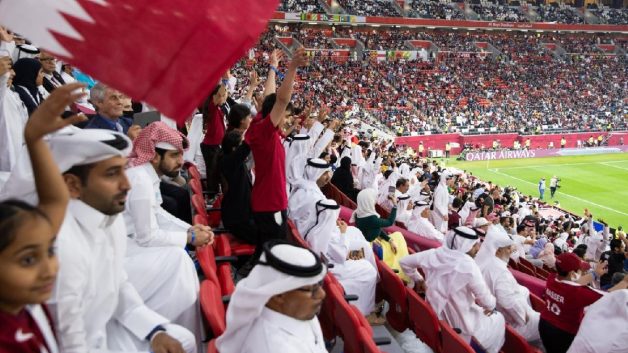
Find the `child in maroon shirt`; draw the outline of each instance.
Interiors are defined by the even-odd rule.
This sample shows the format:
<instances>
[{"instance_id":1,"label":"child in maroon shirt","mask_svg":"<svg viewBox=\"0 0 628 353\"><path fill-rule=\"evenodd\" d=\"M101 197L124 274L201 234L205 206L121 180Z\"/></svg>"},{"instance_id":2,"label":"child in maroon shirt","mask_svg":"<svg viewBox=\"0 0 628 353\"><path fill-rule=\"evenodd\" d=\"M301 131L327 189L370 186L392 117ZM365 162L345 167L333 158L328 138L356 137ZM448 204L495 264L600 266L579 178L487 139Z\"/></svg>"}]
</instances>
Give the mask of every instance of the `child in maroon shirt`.
<instances>
[{"instance_id":1,"label":"child in maroon shirt","mask_svg":"<svg viewBox=\"0 0 628 353\"><path fill-rule=\"evenodd\" d=\"M66 106L70 105L84 94L71 93L81 89L83 84L71 84L59 87L48 97L30 117L25 129L25 140L31 160L39 202L37 207L15 200L7 200L0 203L0 353L37 353L58 351L50 319L43 304L51 295L58 268L54 247L55 236L61 227L69 199L69 193L59 170L43 137L65 126L84 120L84 116L75 116L64 120L60 116Z\"/></svg>"}]
</instances>

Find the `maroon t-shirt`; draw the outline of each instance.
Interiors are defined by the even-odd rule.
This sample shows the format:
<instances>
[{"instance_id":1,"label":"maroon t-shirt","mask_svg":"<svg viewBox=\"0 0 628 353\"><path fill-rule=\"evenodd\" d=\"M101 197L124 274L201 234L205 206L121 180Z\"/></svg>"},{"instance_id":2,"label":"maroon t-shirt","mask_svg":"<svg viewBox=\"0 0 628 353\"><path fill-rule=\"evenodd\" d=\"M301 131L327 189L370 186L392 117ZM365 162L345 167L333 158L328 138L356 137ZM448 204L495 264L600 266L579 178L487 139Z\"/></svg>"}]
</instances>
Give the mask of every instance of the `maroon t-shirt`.
<instances>
[{"instance_id":1,"label":"maroon t-shirt","mask_svg":"<svg viewBox=\"0 0 628 353\"><path fill-rule=\"evenodd\" d=\"M221 145L225 132L224 114L220 107L210 103L210 110L206 127L206 133L204 137L203 144L210 145Z\"/></svg>"},{"instance_id":2,"label":"maroon t-shirt","mask_svg":"<svg viewBox=\"0 0 628 353\"><path fill-rule=\"evenodd\" d=\"M555 274L550 274L547 280L547 285L545 291L546 306L541 313L541 318L548 322L553 326L571 334L576 335L584 315L584 309L595 302L604 295L588 286L581 285L571 282L566 282L558 281Z\"/></svg>"},{"instance_id":3,"label":"maroon t-shirt","mask_svg":"<svg viewBox=\"0 0 628 353\"><path fill-rule=\"evenodd\" d=\"M246 134L245 139L251 149L255 163L255 180L252 191L251 200L251 207L254 212L274 212L286 210L288 205L286 186L285 159L285 150L281 142L281 132L279 128L274 126L269 115L262 119L260 113L252 122Z\"/></svg>"},{"instance_id":4,"label":"maroon t-shirt","mask_svg":"<svg viewBox=\"0 0 628 353\"><path fill-rule=\"evenodd\" d=\"M0 311L0 353L35 353L48 352L49 348L41 331L37 323L26 309L23 309L18 315L14 315Z\"/></svg>"}]
</instances>

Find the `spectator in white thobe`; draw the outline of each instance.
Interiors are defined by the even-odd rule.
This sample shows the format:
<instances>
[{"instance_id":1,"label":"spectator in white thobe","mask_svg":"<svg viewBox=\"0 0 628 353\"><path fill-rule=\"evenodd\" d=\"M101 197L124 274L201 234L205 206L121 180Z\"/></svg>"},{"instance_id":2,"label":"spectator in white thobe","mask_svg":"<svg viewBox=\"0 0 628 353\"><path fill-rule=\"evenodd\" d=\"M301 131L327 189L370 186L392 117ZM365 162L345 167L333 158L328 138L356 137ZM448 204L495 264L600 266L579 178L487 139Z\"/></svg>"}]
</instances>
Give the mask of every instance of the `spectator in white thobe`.
<instances>
[{"instance_id":1,"label":"spectator in white thobe","mask_svg":"<svg viewBox=\"0 0 628 353\"><path fill-rule=\"evenodd\" d=\"M409 255L400 260L400 265L405 274L415 282L415 288L419 291L425 290L427 300L432 306L438 318L447 322L454 328L460 329L462 337L469 343L473 336L488 353L497 353L501 348L505 340L505 324L504 317L499 313L495 311L496 300L488 288L479 268L473 259L480 247L480 240L477 234L470 228L462 226L456 228L448 233L445 246ZM417 268L421 268L425 274L425 279L418 273Z\"/></svg>"},{"instance_id":2,"label":"spectator in white thobe","mask_svg":"<svg viewBox=\"0 0 628 353\"><path fill-rule=\"evenodd\" d=\"M529 298L529 290L518 284L514 277L507 267L514 244L513 240L502 230L496 226L491 226L488 231L475 260L479 267L491 293L497 298L497 309L504 317L507 322L528 341L539 343L540 337L538 329L540 314L532 309Z\"/></svg>"},{"instance_id":3,"label":"spectator in white thobe","mask_svg":"<svg viewBox=\"0 0 628 353\"><path fill-rule=\"evenodd\" d=\"M444 234L435 228L433 224L429 221L430 211L428 202L415 202L410 221L406 224L409 231L426 238L436 240L443 243L445 238Z\"/></svg>"}]
</instances>

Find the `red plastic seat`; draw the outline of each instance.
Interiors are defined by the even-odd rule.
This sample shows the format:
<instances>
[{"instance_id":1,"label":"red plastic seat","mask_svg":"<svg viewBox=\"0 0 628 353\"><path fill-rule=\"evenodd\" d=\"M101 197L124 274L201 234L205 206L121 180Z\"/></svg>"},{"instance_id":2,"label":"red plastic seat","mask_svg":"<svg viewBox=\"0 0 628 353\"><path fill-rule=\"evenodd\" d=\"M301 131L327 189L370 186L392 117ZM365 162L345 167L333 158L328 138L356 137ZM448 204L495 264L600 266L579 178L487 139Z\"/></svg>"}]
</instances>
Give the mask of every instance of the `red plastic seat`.
<instances>
[{"instance_id":1,"label":"red plastic seat","mask_svg":"<svg viewBox=\"0 0 628 353\"><path fill-rule=\"evenodd\" d=\"M200 266L205 278L219 285L219 280L217 276L217 266L215 261L215 257L214 250L212 246L208 245L209 246L200 247L196 248L196 256L198 260Z\"/></svg>"},{"instance_id":2,"label":"red plastic seat","mask_svg":"<svg viewBox=\"0 0 628 353\"><path fill-rule=\"evenodd\" d=\"M196 166L195 164L189 163L187 169L189 174L192 179L196 179L200 182L202 178L200 172Z\"/></svg>"},{"instance_id":3,"label":"red plastic seat","mask_svg":"<svg viewBox=\"0 0 628 353\"><path fill-rule=\"evenodd\" d=\"M202 194L193 194L191 197L191 201L193 210L195 214L198 214L203 216L206 218L208 217L206 204L204 198ZM209 223L209 220L207 219L207 223Z\"/></svg>"},{"instance_id":4,"label":"red plastic seat","mask_svg":"<svg viewBox=\"0 0 628 353\"><path fill-rule=\"evenodd\" d=\"M203 191L200 179L198 179L193 178L188 181L188 184L193 194L197 194L203 196Z\"/></svg>"},{"instance_id":5,"label":"red plastic seat","mask_svg":"<svg viewBox=\"0 0 628 353\"><path fill-rule=\"evenodd\" d=\"M505 342L500 352L507 353L535 353L538 351L530 345L525 339L510 326L506 324L506 329Z\"/></svg>"},{"instance_id":6,"label":"red plastic seat","mask_svg":"<svg viewBox=\"0 0 628 353\"><path fill-rule=\"evenodd\" d=\"M537 277L536 272L533 265L529 265L525 263L521 262L520 261L518 268L519 271L534 277Z\"/></svg>"},{"instance_id":7,"label":"red plastic seat","mask_svg":"<svg viewBox=\"0 0 628 353\"><path fill-rule=\"evenodd\" d=\"M542 268L536 268L535 270L538 277L542 279L546 280L550 273L544 269Z\"/></svg>"},{"instance_id":8,"label":"red plastic seat","mask_svg":"<svg viewBox=\"0 0 628 353\"><path fill-rule=\"evenodd\" d=\"M321 327L323 335L326 340L331 340L337 336L337 328L335 324L334 313L335 300L344 300L344 298L335 298L342 292L337 289L330 288L337 285L332 280L333 275L329 274L325 276L323 283L323 288L326 293L326 297L323 302L318 317Z\"/></svg>"},{"instance_id":9,"label":"red plastic seat","mask_svg":"<svg viewBox=\"0 0 628 353\"><path fill-rule=\"evenodd\" d=\"M428 303L424 300L413 290L406 288L408 300L408 311L410 324L411 328L419 339L431 348L436 353L442 352L440 326L438 318Z\"/></svg>"},{"instance_id":10,"label":"red plastic seat","mask_svg":"<svg viewBox=\"0 0 628 353\"><path fill-rule=\"evenodd\" d=\"M363 344L363 348L362 353L381 353L382 351L378 348L373 339L372 331L370 332L366 327L360 327L357 333L359 339Z\"/></svg>"},{"instance_id":11,"label":"red plastic seat","mask_svg":"<svg viewBox=\"0 0 628 353\"><path fill-rule=\"evenodd\" d=\"M235 284L233 278L231 263L229 262L225 262L223 263L217 263L217 275L219 282L222 294L224 295L228 295L232 294L235 289ZM227 239L221 236L215 238L214 245L215 250L217 256L221 256L228 257L232 256L231 249L229 243Z\"/></svg>"},{"instance_id":12,"label":"red plastic seat","mask_svg":"<svg viewBox=\"0 0 628 353\"><path fill-rule=\"evenodd\" d=\"M226 326L225 310L222 301L220 289L217 284L208 280L206 280L201 283L200 290L200 299L201 309L209 328L211 331L214 338L218 337L224 333Z\"/></svg>"},{"instance_id":13,"label":"red plastic seat","mask_svg":"<svg viewBox=\"0 0 628 353\"><path fill-rule=\"evenodd\" d=\"M472 347L456 332L444 321L440 321L442 342L442 352L449 353L475 353Z\"/></svg>"},{"instance_id":14,"label":"red plastic seat","mask_svg":"<svg viewBox=\"0 0 628 353\"><path fill-rule=\"evenodd\" d=\"M539 312L543 311L546 305L545 301L540 297L530 292L529 297L532 308L536 311Z\"/></svg>"},{"instance_id":15,"label":"red plastic seat","mask_svg":"<svg viewBox=\"0 0 628 353\"><path fill-rule=\"evenodd\" d=\"M377 302L384 298L389 304L390 308L387 313L386 317L388 324L396 330L402 332L409 328L408 311L408 305L406 293L406 288L402 280L383 261L376 259L380 280L377 286Z\"/></svg>"},{"instance_id":16,"label":"red plastic seat","mask_svg":"<svg viewBox=\"0 0 628 353\"><path fill-rule=\"evenodd\" d=\"M343 340L344 344L344 353L362 353L363 349L363 345L356 332L363 326L359 318L361 314L356 314L351 305L346 302L343 298L339 300L334 300L334 315L335 321L338 327L339 333ZM338 299L338 293L333 296ZM332 290L337 287L331 286Z\"/></svg>"},{"instance_id":17,"label":"red plastic seat","mask_svg":"<svg viewBox=\"0 0 628 353\"><path fill-rule=\"evenodd\" d=\"M207 353L219 353L216 347L216 339L212 339L209 343Z\"/></svg>"}]
</instances>

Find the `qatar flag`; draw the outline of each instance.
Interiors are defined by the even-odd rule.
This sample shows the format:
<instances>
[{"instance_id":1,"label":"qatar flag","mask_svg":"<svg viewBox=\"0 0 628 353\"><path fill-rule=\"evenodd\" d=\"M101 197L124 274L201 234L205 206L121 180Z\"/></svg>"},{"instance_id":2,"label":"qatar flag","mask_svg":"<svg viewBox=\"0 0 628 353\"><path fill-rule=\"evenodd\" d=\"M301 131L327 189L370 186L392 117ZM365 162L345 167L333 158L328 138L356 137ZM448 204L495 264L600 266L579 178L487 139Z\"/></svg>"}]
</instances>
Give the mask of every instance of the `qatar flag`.
<instances>
[{"instance_id":1,"label":"qatar flag","mask_svg":"<svg viewBox=\"0 0 628 353\"><path fill-rule=\"evenodd\" d=\"M47 50L65 62L72 64L98 80L127 94L135 100L144 101L154 106L164 114L180 122L187 118L218 82L223 73L253 46L277 7L278 0L0 0L0 23L15 32L22 34L36 45Z\"/></svg>"}]
</instances>

